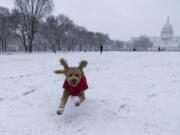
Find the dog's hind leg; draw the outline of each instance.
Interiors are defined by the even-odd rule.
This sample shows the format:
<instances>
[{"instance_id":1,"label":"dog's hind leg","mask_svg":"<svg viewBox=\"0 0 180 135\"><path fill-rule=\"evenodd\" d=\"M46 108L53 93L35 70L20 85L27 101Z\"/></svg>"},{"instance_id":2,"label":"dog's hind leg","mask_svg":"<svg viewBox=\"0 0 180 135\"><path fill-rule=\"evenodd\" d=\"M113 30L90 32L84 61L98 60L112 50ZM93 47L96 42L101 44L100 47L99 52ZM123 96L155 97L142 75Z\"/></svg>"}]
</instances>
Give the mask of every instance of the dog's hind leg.
<instances>
[{"instance_id":1,"label":"dog's hind leg","mask_svg":"<svg viewBox=\"0 0 180 135\"><path fill-rule=\"evenodd\" d=\"M59 107L57 111L58 116L59 115L63 114L65 105L66 105L69 95L69 92L66 90L64 90L61 100Z\"/></svg>"},{"instance_id":2,"label":"dog's hind leg","mask_svg":"<svg viewBox=\"0 0 180 135\"><path fill-rule=\"evenodd\" d=\"M83 91L79 93L78 96L79 100L75 102L75 106L80 106L80 105L85 99L85 92Z\"/></svg>"}]
</instances>

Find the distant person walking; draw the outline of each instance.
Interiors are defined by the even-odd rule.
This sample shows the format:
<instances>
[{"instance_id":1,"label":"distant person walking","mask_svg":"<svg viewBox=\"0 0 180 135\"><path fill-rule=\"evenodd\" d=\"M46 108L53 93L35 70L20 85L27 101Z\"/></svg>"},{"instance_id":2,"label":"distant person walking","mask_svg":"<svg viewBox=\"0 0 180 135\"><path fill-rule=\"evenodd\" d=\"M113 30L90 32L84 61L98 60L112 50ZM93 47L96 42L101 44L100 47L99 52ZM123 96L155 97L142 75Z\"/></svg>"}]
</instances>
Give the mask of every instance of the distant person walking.
<instances>
[{"instance_id":1,"label":"distant person walking","mask_svg":"<svg viewBox=\"0 0 180 135\"><path fill-rule=\"evenodd\" d=\"M103 46L101 44L100 48L100 52L102 55L103 50Z\"/></svg>"},{"instance_id":2,"label":"distant person walking","mask_svg":"<svg viewBox=\"0 0 180 135\"><path fill-rule=\"evenodd\" d=\"M160 46L159 48L158 46L158 52L162 51L161 50Z\"/></svg>"}]
</instances>

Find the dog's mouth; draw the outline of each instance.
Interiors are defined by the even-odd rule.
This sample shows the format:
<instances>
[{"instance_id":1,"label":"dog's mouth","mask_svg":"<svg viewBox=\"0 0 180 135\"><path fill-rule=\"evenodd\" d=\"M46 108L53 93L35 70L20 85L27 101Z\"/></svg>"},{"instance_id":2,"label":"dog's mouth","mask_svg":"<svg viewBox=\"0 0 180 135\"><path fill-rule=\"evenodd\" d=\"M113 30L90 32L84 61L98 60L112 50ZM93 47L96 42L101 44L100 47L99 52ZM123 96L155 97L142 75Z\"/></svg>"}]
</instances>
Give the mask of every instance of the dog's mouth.
<instances>
[{"instance_id":1,"label":"dog's mouth","mask_svg":"<svg viewBox=\"0 0 180 135\"><path fill-rule=\"evenodd\" d=\"M70 84L72 87L76 87L78 85L78 81L74 79L70 81Z\"/></svg>"},{"instance_id":2,"label":"dog's mouth","mask_svg":"<svg viewBox=\"0 0 180 135\"><path fill-rule=\"evenodd\" d=\"M71 84L71 87L76 87L78 85L76 84Z\"/></svg>"}]
</instances>

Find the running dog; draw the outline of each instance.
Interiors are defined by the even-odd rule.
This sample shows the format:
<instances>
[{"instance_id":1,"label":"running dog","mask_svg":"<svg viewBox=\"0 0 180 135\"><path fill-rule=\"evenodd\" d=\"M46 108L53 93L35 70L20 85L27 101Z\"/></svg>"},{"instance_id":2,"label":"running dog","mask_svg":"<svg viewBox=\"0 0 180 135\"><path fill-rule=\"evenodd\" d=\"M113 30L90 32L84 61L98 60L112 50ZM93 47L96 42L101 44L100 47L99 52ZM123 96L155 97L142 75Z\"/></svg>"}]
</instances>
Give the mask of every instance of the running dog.
<instances>
[{"instance_id":1,"label":"running dog","mask_svg":"<svg viewBox=\"0 0 180 135\"><path fill-rule=\"evenodd\" d=\"M57 70L53 72L56 74L64 74L66 78L64 82L63 87L64 89L63 94L61 98L60 104L56 113L59 115L63 114L66 103L70 95L71 96L77 96L78 98L79 99L75 102L75 106L80 106L80 105L85 99L85 92L84 92L88 87L85 75L83 71L83 69L87 66L88 62L83 60L83 61L80 62L78 67L69 67L69 66L65 59L61 58L60 60L60 64L64 67L64 70Z\"/></svg>"}]
</instances>

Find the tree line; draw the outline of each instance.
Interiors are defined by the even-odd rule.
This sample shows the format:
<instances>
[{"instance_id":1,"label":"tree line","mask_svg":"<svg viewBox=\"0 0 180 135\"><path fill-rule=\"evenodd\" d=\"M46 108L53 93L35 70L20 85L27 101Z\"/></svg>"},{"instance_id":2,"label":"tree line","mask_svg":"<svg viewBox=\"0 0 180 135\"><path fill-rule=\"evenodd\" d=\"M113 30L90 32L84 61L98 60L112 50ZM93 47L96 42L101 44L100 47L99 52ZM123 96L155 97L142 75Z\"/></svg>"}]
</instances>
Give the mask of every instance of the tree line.
<instances>
[{"instance_id":1,"label":"tree line","mask_svg":"<svg viewBox=\"0 0 180 135\"><path fill-rule=\"evenodd\" d=\"M0 52L15 51L23 51L27 52L38 51L52 51L54 52L63 50L72 51L91 51L98 50L99 46L103 45L107 43L111 40L108 35L98 32L93 32L89 31L85 28L77 25L68 17L66 15L60 14L56 16L52 15L51 13L54 6L52 0L15 0L15 8L11 11L5 7L0 7Z\"/></svg>"},{"instance_id":2,"label":"tree line","mask_svg":"<svg viewBox=\"0 0 180 135\"><path fill-rule=\"evenodd\" d=\"M63 14L55 15L51 14L54 7L53 0L15 0L15 7L11 11L5 7L0 7L0 52L15 51L22 51L26 52L39 51L54 51L52 52L61 51L97 51L100 46L104 46L104 50L120 50L126 48L145 48L152 47L152 44L147 37L141 37L133 42L126 42L117 40L113 40L106 34L99 32L93 32L88 30L84 27L82 27L74 23L70 18Z\"/></svg>"}]
</instances>

